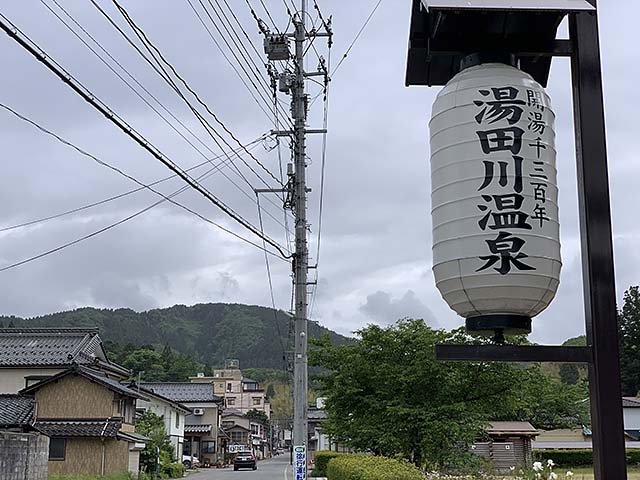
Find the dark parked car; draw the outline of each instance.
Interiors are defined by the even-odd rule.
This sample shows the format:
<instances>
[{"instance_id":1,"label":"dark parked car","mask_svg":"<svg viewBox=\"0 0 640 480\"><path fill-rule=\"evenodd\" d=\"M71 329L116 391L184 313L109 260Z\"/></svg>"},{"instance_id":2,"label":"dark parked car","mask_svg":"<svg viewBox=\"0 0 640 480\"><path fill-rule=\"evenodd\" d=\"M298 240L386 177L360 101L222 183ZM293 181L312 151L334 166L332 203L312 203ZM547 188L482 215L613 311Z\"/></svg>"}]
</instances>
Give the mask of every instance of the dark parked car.
<instances>
[{"instance_id":1,"label":"dark parked car","mask_svg":"<svg viewBox=\"0 0 640 480\"><path fill-rule=\"evenodd\" d=\"M257 465L256 458L253 453L249 452L240 452L235 457L233 462L234 468L234 472L241 468L250 468L253 470L257 470Z\"/></svg>"}]
</instances>

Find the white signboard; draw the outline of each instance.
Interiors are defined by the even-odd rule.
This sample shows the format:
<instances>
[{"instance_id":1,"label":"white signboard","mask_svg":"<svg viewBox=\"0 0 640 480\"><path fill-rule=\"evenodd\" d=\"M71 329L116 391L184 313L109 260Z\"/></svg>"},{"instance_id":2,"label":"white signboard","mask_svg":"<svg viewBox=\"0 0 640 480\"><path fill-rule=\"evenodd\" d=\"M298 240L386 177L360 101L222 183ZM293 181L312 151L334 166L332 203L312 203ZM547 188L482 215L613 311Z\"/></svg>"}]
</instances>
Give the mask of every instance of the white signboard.
<instances>
[{"instance_id":1,"label":"white signboard","mask_svg":"<svg viewBox=\"0 0 640 480\"><path fill-rule=\"evenodd\" d=\"M247 446L243 445L228 445L227 448L228 453L232 453L233 454L242 452L247 451L251 451L251 448Z\"/></svg>"},{"instance_id":2,"label":"white signboard","mask_svg":"<svg viewBox=\"0 0 640 480\"><path fill-rule=\"evenodd\" d=\"M295 480L306 480L307 466L307 455L306 446L294 446L294 476Z\"/></svg>"}]
</instances>

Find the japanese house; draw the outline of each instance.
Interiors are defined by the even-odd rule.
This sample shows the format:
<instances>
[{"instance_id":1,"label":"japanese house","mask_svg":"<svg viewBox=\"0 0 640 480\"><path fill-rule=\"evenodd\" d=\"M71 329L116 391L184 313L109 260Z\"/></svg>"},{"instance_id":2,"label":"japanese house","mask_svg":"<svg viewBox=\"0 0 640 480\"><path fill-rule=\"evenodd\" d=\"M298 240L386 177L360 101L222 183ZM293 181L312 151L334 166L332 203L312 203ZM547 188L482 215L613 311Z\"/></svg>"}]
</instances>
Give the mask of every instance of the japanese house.
<instances>
[{"instance_id":1,"label":"japanese house","mask_svg":"<svg viewBox=\"0 0 640 480\"><path fill-rule=\"evenodd\" d=\"M134 432L135 404L137 399L147 400L143 395L122 385L118 379L108 377L104 372L81 366L74 366L23 389L20 393L24 395L32 395L36 403L33 427L40 432L49 437L48 475L104 475L128 472L137 473L139 469L139 454L148 439Z\"/></svg>"}]
</instances>

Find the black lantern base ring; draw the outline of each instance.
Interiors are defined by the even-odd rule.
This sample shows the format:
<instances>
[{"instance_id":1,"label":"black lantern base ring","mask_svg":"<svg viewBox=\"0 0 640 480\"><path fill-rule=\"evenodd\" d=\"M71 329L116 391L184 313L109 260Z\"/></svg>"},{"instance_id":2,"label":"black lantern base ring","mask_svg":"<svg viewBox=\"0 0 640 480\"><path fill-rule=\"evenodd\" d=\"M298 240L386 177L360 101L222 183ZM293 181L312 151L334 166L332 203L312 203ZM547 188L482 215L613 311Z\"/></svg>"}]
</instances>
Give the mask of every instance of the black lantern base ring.
<instances>
[{"instance_id":1,"label":"black lantern base ring","mask_svg":"<svg viewBox=\"0 0 640 480\"><path fill-rule=\"evenodd\" d=\"M503 314L494 314L492 315L484 315L472 317L466 319L466 329L468 333L482 335L495 335L495 340L501 344L504 339L504 335L518 335L531 333L531 318L525 315Z\"/></svg>"}]
</instances>

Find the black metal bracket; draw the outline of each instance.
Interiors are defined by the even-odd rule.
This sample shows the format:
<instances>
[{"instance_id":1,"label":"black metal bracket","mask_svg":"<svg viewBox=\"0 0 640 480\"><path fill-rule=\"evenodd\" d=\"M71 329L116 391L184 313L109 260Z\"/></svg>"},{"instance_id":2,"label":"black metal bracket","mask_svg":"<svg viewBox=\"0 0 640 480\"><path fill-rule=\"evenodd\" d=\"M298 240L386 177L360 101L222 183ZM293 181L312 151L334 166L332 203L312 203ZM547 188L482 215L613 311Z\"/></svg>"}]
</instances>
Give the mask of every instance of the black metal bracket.
<instances>
[{"instance_id":1,"label":"black metal bracket","mask_svg":"<svg viewBox=\"0 0 640 480\"><path fill-rule=\"evenodd\" d=\"M581 363L590 364L592 360L591 347L573 346L547 346L525 345L472 345L450 344L441 344L435 346L435 355L437 360L444 361L476 361L521 362L532 362Z\"/></svg>"}]
</instances>

